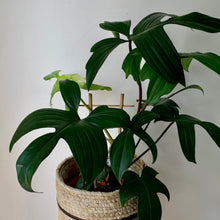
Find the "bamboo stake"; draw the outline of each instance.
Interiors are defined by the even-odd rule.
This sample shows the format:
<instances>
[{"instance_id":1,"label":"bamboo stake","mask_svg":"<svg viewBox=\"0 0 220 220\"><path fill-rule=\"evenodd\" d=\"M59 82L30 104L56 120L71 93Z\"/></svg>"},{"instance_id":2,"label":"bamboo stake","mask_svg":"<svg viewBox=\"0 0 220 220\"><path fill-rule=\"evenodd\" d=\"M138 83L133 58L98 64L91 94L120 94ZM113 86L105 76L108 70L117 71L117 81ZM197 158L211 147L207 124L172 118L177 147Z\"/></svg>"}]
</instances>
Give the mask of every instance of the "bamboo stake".
<instances>
[{"instance_id":1,"label":"bamboo stake","mask_svg":"<svg viewBox=\"0 0 220 220\"><path fill-rule=\"evenodd\" d=\"M122 109L123 109L124 105L124 94L122 94L124 93L120 94L120 103L119 108ZM118 134L120 134L122 130L121 128L118 128Z\"/></svg>"},{"instance_id":2,"label":"bamboo stake","mask_svg":"<svg viewBox=\"0 0 220 220\"><path fill-rule=\"evenodd\" d=\"M93 110L93 106L92 95L91 93L88 93L88 105L91 110Z\"/></svg>"}]
</instances>

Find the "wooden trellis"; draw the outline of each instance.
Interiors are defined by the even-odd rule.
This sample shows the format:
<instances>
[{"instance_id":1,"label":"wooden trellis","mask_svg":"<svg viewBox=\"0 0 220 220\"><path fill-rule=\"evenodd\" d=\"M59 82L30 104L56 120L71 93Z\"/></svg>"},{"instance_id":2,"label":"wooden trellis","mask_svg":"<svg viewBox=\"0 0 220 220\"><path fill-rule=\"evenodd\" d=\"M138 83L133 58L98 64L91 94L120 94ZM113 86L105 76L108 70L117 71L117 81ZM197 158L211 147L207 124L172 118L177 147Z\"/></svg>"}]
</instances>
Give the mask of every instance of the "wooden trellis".
<instances>
[{"instance_id":1,"label":"wooden trellis","mask_svg":"<svg viewBox=\"0 0 220 220\"><path fill-rule=\"evenodd\" d=\"M124 94L122 94L124 93L120 94L120 100L119 105L111 105L105 104L109 107L119 107L117 108L123 109L125 107L134 107L134 105L125 105L124 102ZM88 96L88 105L91 110L94 108L92 107L97 107L102 105L94 105L93 102L93 98L91 93L89 93ZM119 128L118 131L118 133L121 133L121 128ZM83 106L85 105L81 105L79 106Z\"/></svg>"}]
</instances>

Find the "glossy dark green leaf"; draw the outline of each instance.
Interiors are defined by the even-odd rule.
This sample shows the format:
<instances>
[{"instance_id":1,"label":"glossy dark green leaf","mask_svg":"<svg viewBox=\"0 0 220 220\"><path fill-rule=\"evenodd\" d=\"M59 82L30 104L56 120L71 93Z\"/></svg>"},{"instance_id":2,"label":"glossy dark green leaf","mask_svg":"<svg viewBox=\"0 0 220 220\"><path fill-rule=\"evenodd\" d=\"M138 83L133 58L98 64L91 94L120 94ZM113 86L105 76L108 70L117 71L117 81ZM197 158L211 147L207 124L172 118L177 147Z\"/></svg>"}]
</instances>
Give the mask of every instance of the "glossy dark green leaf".
<instances>
[{"instance_id":1,"label":"glossy dark green leaf","mask_svg":"<svg viewBox=\"0 0 220 220\"><path fill-rule=\"evenodd\" d=\"M164 24L176 24L189 27L190 28L196 29L207 32L214 33L219 32L220 30L220 19L209 16L201 13L195 12L181 16L171 15L170 14L171 18L164 22Z\"/></svg>"},{"instance_id":2,"label":"glossy dark green leaf","mask_svg":"<svg viewBox=\"0 0 220 220\"><path fill-rule=\"evenodd\" d=\"M157 173L154 169L147 166L143 170L141 177L139 177L136 173L129 171L125 172L123 176L123 184L120 189L120 193L119 191L121 203L123 206L129 199L134 197L138 197L138 219L141 220L160 220L161 218L161 204L158 196L157 193L161 193L165 195L168 199L170 198L168 189L167 188L163 183L156 178Z\"/></svg>"},{"instance_id":3,"label":"glossy dark green leaf","mask_svg":"<svg viewBox=\"0 0 220 220\"><path fill-rule=\"evenodd\" d=\"M66 111L55 109L41 109L36 111L35 111L30 114L26 117L24 119L20 124L16 130L14 134L10 143L10 151L12 150L13 146L21 137L30 132L36 129L43 128L50 128L60 129L58 128L67 126L70 121L78 120L80 119L76 116L73 117L72 113Z\"/></svg>"},{"instance_id":4,"label":"glossy dark green leaf","mask_svg":"<svg viewBox=\"0 0 220 220\"><path fill-rule=\"evenodd\" d=\"M59 139L59 137L54 133L49 133L47 134L42 136L33 141L22 153L19 157L16 164L17 174L18 180L21 186L26 190L31 192L35 192L34 191L31 186L32 178L35 172L41 163L52 151L56 145Z\"/></svg>"},{"instance_id":5,"label":"glossy dark green leaf","mask_svg":"<svg viewBox=\"0 0 220 220\"><path fill-rule=\"evenodd\" d=\"M151 70L151 71L155 72L167 81L173 84L180 83L183 85L185 84L184 75L181 66L180 60L175 48L169 38L163 30L163 26L169 24L176 24L212 33L220 31L220 19L215 18L196 12L195 12L181 16L178 16L170 14L162 13L154 13L147 16L138 23L135 27L133 31L133 35L131 38L134 42L142 54L145 59L147 64ZM168 15L168 19L162 19ZM188 64L190 62L188 59Z\"/></svg>"},{"instance_id":6,"label":"glossy dark green leaf","mask_svg":"<svg viewBox=\"0 0 220 220\"><path fill-rule=\"evenodd\" d=\"M196 162L195 157L195 134L194 127L195 125L199 125L204 128L213 140L217 145L219 148L220 146L220 128L216 125L212 123L203 121L201 121L193 117L186 115L179 115L178 119L176 121L178 129L178 133L181 146L183 152L187 160L188 160L195 163Z\"/></svg>"},{"instance_id":7,"label":"glossy dark green leaf","mask_svg":"<svg viewBox=\"0 0 220 220\"><path fill-rule=\"evenodd\" d=\"M123 63L122 68L124 71L126 75L126 77L127 79L129 75L132 75L134 80L137 81L140 74L140 66L142 58L142 57L137 48L136 48L130 52L126 57Z\"/></svg>"},{"instance_id":8,"label":"glossy dark green leaf","mask_svg":"<svg viewBox=\"0 0 220 220\"><path fill-rule=\"evenodd\" d=\"M105 137L101 129L97 127L93 126L84 120L81 120L68 126L61 136L68 144L79 167L83 177L85 187L91 184L103 169L106 163L107 159L107 145Z\"/></svg>"},{"instance_id":9,"label":"glossy dark green leaf","mask_svg":"<svg viewBox=\"0 0 220 220\"><path fill-rule=\"evenodd\" d=\"M91 52L93 52L92 56L91 56L86 65L86 78L87 88L89 89L98 71L99 70L106 59L112 51L113 50L118 46L123 43L128 42L126 41L121 39L115 38L109 38L100 41L94 45L91 49Z\"/></svg>"},{"instance_id":10,"label":"glossy dark green leaf","mask_svg":"<svg viewBox=\"0 0 220 220\"><path fill-rule=\"evenodd\" d=\"M102 29L114 32L123 34L128 37L129 37L131 22L130 20L126 20L128 21L116 22L111 22L105 21L105 22L100 24L100 26Z\"/></svg>"},{"instance_id":11,"label":"glossy dark green leaf","mask_svg":"<svg viewBox=\"0 0 220 220\"><path fill-rule=\"evenodd\" d=\"M62 80L59 82L60 86L60 88L61 94L65 103L69 109L75 112L77 112L80 103L81 95L81 94L79 86L76 82L69 80L65 79L67 80Z\"/></svg>"},{"instance_id":12,"label":"glossy dark green leaf","mask_svg":"<svg viewBox=\"0 0 220 220\"><path fill-rule=\"evenodd\" d=\"M122 133L118 135L116 139L114 141L111 147L110 155L111 165L113 171L115 175L118 179L120 181L123 174L130 165L134 157L135 151L135 143L133 137L133 133L131 130L127 129L125 129Z\"/></svg>"},{"instance_id":13,"label":"glossy dark green leaf","mask_svg":"<svg viewBox=\"0 0 220 220\"><path fill-rule=\"evenodd\" d=\"M171 84L175 84L180 83L185 86L185 81L184 74L179 55L176 50L174 46L166 33L163 29L159 27L149 31L146 31L140 34L132 35L132 39L136 45L146 62L146 64L151 71L152 72L158 75Z\"/></svg>"},{"instance_id":14,"label":"glossy dark green leaf","mask_svg":"<svg viewBox=\"0 0 220 220\"><path fill-rule=\"evenodd\" d=\"M220 56L217 55L213 53L205 53L196 52L192 53L181 53L180 55L184 61L184 59L195 59L212 70L218 74L220 75Z\"/></svg>"},{"instance_id":15,"label":"glossy dark green leaf","mask_svg":"<svg viewBox=\"0 0 220 220\"><path fill-rule=\"evenodd\" d=\"M153 120L158 118L159 116L159 115L150 111L142 111L138 113L132 118L132 122L133 126L137 128L138 127L140 127Z\"/></svg>"},{"instance_id":16,"label":"glossy dark green leaf","mask_svg":"<svg viewBox=\"0 0 220 220\"><path fill-rule=\"evenodd\" d=\"M192 85L185 87L182 89L181 89L174 93L169 95L170 96L165 97L167 98L170 98L179 93L189 89L195 89L200 90L204 95L204 92L202 88L198 85Z\"/></svg>"},{"instance_id":17,"label":"glossy dark green leaf","mask_svg":"<svg viewBox=\"0 0 220 220\"><path fill-rule=\"evenodd\" d=\"M190 123L183 123L176 121L178 130L179 139L181 146L183 154L184 154L188 161L196 163L195 152L195 129L194 124Z\"/></svg>"},{"instance_id":18,"label":"glossy dark green leaf","mask_svg":"<svg viewBox=\"0 0 220 220\"><path fill-rule=\"evenodd\" d=\"M110 108L107 106L99 106L90 113L90 114L85 120L91 124L98 126L104 129L107 128L113 128L122 127L129 128L130 126L130 118L129 116L124 110L115 108Z\"/></svg>"},{"instance_id":19,"label":"glossy dark green leaf","mask_svg":"<svg viewBox=\"0 0 220 220\"><path fill-rule=\"evenodd\" d=\"M172 84L168 82L161 77L149 70L148 66L145 64L142 69L140 74L141 80L149 79L150 80L148 85L147 92L147 98L146 102L150 104L154 104L159 100L161 96L168 94L175 88L176 84Z\"/></svg>"},{"instance_id":20,"label":"glossy dark green leaf","mask_svg":"<svg viewBox=\"0 0 220 220\"><path fill-rule=\"evenodd\" d=\"M157 157L157 147L154 141L147 132L146 132L140 127L138 128L134 128L133 130L134 134L138 136L141 140L145 142L145 143L150 149L152 154L153 160L153 164L156 161Z\"/></svg>"},{"instance_id":21,"label":"glossy dark green leaf","mask_svg":"<svg viewBox=\"0 0 220 220\"><path fill-rule=\"evenodd\" d=\"M161 27L163 24L164 23L160 21L166 16L168 16L168 14L160 12L155 12L157 13L153 13L145 17L134 27L133 32L134 35L139 34L140 34L145 31L150 31L154 29L154 28Z\"/></svg>"},{"instance_id":22,"label":"glossy dark green leaf","mask_svg":"<svg viewBox=\"0 0 220 220\"><path fill-rule=\"evenodd\" d=\"M160 117L155 120L171 121L175 121L178 118L179 114L178 106L173 100L166 98L162 98L159 100L160 101L156 103L151 111L159 115Z\"/></svg>"}]
</instances>

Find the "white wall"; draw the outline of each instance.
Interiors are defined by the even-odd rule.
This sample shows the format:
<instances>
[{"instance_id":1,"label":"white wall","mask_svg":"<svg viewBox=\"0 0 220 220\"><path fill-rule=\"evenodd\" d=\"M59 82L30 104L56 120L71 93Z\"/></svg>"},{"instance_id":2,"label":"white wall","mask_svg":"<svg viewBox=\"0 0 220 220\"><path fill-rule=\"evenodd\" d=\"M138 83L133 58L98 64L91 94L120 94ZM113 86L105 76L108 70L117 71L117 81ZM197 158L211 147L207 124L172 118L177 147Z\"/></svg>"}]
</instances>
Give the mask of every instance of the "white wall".
<instances>
[{"instance_id":1,"label":"white wall","mask_svg":"<svg viewBox=\"0 0 220 220\"><path fill-rule=\"evenodd\" d=\"M0 218L6 220L57 220L57 212L55 196L55 169L58 163L71 153L62 141L60 144L40 167L33 180L33 186L35 190L45 192L41 194L33 194L26 192L19 186L16 178L15 165L18 156L37 132L24 138L17 143L12 153L8 153L8 146L13 133L19 122L29 113L37 109L49 106L49 98L52 82L44 82L43 77L54 70L61 69L65 73L76 73L85 74L84 66L90 55L89 50L93 43L109 34L99 29L98 24L106 20L113 21L131 19L134 25L144 16L155 11L160 11L182 15L194 11L199 11L213 16L220 17L220 0L186 0L182 1L174 0L115 0L109 1L103 0L0 0L0 129L0 138L1 142L0 155L0 171L1 177L0 186ZM219 166L220 151L201 128L197 128L197 165L187 163L182 155L174 126L159 144L159 154L158 161L152 166L160 173L158 177L166 184L170 191L171 197L170 203L166 201L165 197L161 196L163 207L163 220L218 220L220 215L220 194L219 187L220 183ZM191 68L191 73L186 75L187 84L197 83L205 89L205 97L199 92L185 93L187 98L181 99L181 95L176 98L185 112L204 120L209 120L220 125L219 108L219 76L194 62ZM108 99L108 103L114 103L118 102L119 93L123 92L127 93L125 100L129 105L136 100L135 93L137 89L131 80L121 83L124 78L117 54L123 54L123 49L113 54L102 70L102 77L97 78L96 82L112 86L114 91L105 95L96 92L96 101L100 103ZM189 30L185 28L169 27L168 31L174 31L171 35L178 49L184 52L201 50L205 52L211 50L220 54L220 34L211 35ZM58 98L54 106L63 107Z\"/></svg>"}]
</instances>

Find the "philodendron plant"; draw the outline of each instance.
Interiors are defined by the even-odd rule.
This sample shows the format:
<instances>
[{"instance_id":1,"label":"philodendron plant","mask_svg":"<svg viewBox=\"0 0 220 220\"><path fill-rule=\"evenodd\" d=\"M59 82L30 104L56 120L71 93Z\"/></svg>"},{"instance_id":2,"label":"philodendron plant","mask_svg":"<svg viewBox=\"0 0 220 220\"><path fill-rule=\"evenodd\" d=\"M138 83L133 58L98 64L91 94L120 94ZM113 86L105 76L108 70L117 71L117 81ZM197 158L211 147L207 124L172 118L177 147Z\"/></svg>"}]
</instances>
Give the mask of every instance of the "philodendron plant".
<instances>
[{"instance_id":1,"label":"philodendron plant","mask_svg":"<svg viewBox=\"0 0 220 220\"><path fill-rule=\"evenodd\" d=\"M128 169L132 164L148 152L151 152L153 164L157 159L157 144L164 134L175 123L177 127L177 132L183 154L188 161L195 163L195 124L204 128L216 144L220 147L220 128L216 125L179 112L179 106L171 97L187 89L198 89L203 91L199 85L186 85L184 71L188 71L191 61L195 59L220 75L220 57L212 52L204 53L196 52L188 53L178 52L164 29L164 25L175 24L211 33L216 33L220 31L220 20L200 13L195 12L181 16L163 13L154 13L145 17L136 25L131 33L131 21L113 22L105 22L99 25L102 29L112 32L113 37L99 41L91 49L92 54L86 65L86 79L76 75L68 75L60 76L58 70L49 75L44 79L58 78L52 92L52 97L56 92L60 91L66 106L65 110L47 108L34 111L23 120L17 129L10 143L10 152L14 145L22 136L35 129L51 127L56 130L40 136L27 146L18 159L16 165L19 184L26 190L32 192L31 181L34 174L40 164L52 151L60 139L65 139L80 169L82 175L80 183L76 185L87 191L107 165L108 155L107 139L111 144L110 149L110 166L115 176L121 184L119 193L122 207L131 197L138 197L138 219L143 220L161 220L161 205L157 193L164 193L169 200L169 193L167 187L155 177L159 173L149 166L144 167L141 177ZM127 78L131 75L139 88L137 114L130 116L124 110L105 106L100 106L92 110L81 97L80 88L87 89L103 89L110 90L110 88L91 84L108 56L113 50L121 44L128 44L128 54L122 58L122 68ZM149 124L154 124L160 121L167 123L166 129L155 140L148 134ZM78 110L81 101L89 110L88 116L82 119L79 117ZM139 156L135 158L135 151L141 139L147 147ZM109 128L122 128L122 132L114 139L108 132ZM147 89L143 92L142 85L149 83ZM179 90L174 89L178 83L183 87Z\"/></svg>"}]
</instances>

